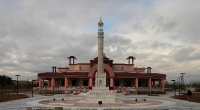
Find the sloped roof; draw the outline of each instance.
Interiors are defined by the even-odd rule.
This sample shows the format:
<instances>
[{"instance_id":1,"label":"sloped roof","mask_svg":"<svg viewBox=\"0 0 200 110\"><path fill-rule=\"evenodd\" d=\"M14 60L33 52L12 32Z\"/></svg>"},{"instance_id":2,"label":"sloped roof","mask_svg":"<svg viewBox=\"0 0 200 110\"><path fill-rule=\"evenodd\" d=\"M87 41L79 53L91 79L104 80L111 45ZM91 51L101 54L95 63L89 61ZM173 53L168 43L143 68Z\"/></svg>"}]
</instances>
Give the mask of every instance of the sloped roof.
<instances>
[{"instance_id":1,"label":"sloped roof","mask_svg":"<svg viewBox=\"0 0 200 110\"><path fill-rule=\"evenodd\" d=\"M158 78L162 77L166 77L166 75L165 74L155 73L147 73L143 74L139 73L135 73L123 72L115 72L115 76L116 78L119 77L154 77L152 78L160 77Z\"/></svg>"},{"instance_id":2,"label":"sloped roof","mask_svg":"<svg viewBox=\"0 0 200 110\"><path fill-rule=\"evenodd\" d=\"M49 72L45 72L43 73L38 73L38 76L62 76L69 75L80 76L78 75L84 76L88 76L88 72L65 72L61 73Z\"/></svg>"}]
</instances>

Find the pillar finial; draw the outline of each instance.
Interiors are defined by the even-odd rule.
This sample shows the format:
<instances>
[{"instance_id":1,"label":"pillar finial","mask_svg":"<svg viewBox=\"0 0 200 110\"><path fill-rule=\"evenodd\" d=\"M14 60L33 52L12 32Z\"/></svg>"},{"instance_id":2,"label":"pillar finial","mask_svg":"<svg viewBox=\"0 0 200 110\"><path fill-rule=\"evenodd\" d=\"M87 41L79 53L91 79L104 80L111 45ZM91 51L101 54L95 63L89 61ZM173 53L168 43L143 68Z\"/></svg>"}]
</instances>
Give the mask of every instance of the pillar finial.
<instances>
[{"instance_id":1,"label":"pillar finial","mask_svg":"<svg viewBox=\"0 0 200 110\"><path fill-rule=\"evenodd\" d=\"M103 29L104 22L103 24L102 20L100 16L100 21L98 23L99 29Z\"/></svg>"}]
</instances>

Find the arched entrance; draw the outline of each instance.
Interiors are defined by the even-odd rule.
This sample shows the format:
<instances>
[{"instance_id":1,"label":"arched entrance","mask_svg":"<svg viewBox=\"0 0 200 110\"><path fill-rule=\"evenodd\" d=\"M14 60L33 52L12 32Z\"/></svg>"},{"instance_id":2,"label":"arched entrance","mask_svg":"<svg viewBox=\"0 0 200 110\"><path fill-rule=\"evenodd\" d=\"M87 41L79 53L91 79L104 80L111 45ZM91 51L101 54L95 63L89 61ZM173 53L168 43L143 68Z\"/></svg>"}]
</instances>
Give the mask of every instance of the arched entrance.
<instances>
[{"instance_id":1,"label":"arched entrance","mask_svg":"<svg viewBox=\"0 0 200 110\"><path fill-rule=\"evenodd\" d=\"M104 72L106 72L107 79L106 80L106 86L109 87L111 88L109 89L113 89L113 85L114 71L113 70L109 65L105 64L104 65ZM91 89L95 84L95 76L97 72L97 64L93 66L90 70L88 74L89 80L89 88Z\"/></svg>"}]
</instances>

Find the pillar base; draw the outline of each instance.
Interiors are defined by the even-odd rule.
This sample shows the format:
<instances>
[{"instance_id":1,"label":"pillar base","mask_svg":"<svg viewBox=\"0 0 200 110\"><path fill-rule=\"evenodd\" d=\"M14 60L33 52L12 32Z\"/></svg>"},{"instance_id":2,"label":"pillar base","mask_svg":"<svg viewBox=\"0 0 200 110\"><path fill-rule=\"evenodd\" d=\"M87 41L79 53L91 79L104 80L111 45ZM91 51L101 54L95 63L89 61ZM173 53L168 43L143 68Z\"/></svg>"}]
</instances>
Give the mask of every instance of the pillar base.
<instances>
[{"instance_id":1,"label":"pillar base","mask_svg":"<svg viewBox=\"0 0 200 110\"><path fill-rule=\"evenodd\" d=\"M67 87L66 85L64 90L66 93L67 89L68 85Z\"/></svg>"},{"instance_id":2,"label":"pillar base","mask_svg":"<svg viewBox=\"0 0 200 110\"><path fill-rule=\"evenodd\" d=\"M52 91L54 91L54 85L52 88Z\"/></svg>"},{"instance_id":3,"label":"pillar base","mask_svg":"<svg viewBox=\"0 0 200 110\"><path fill-rule=\"evenodd\" d=\"M96 103L96 104L100 101L102 101L104 103L115 103L115 95L111 90L110 92L109 87L93 87L93 90L89 91L89 95L88 93L85 98L86 100L86 102L92 103Z\"/></svg>"},{"instance_id":4,"label":"pillar base","mask_svg":"<svg viewBox=\"0 0 200 110\"><path fill-rule=\"evenodd\" d=\"M114 87L109 87L110 90L114 90Z\"/></svg>"},{"instance_id":5,"label":"pillar base","mask_svg":"<svg viewBox=\"0 0 200 110\"><path fill-rule=\"evenodd\" d=\"M39 85L39 91L43 90L42 89L41 85L40 87Z\"/></svg>"}]
</instances>

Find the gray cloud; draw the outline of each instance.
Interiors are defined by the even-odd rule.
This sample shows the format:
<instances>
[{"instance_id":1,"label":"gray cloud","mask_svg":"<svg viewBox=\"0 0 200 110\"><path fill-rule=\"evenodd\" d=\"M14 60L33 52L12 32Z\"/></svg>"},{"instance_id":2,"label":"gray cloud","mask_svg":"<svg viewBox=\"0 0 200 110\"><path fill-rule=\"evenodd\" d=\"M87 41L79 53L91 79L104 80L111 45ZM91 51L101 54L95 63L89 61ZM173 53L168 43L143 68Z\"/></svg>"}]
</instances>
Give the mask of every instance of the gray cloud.
<instances>
[{"instance_id":1,"label":"gray cloud","mask_svg":"<svg viewBox=\"0 0 200 110\"><path fill-rule=\"evenodd\" d=\"M155 32L163 32L161 33L165 32L169 32L173 30L177 24L177 22L175 21L169 21L166 23L162 23L162 20L160 24L159 23L157 27L158 27L157 31Z\"/></svg>"},{"instance_id":2,"label":"gray cloud","mask_svg":"<svg viewBox=\"0 0 200 110\"><path fill-rule=\"evenodd\" d=\"M161 42L156 41L152 43L151 47L156 48L166 49L167 48L173 47L173 45L171 43Z\"/></svg>"},{"instance_id":3,"label":"gray cloud","mask_svg":"<svg viewBox=\"0 0 200 110\"><path fill-rule=\"evenodd\" d=\"M198 51L192 53L189 57L188 60L200 60L200 50L196 50Z\"/></svg>"},{"instance_id":4,"label":"gray cloud","mask_svg":"<svg viewBox=\"0 0 200 110\"><path fill-rule=\"evenodd\" d=\"M184 61L193 60L200 60L200 53L199 49L192 47L180 47L175 49L174 49L171 54L174 61L180 62Z\"/></svg>"},{"instance_id":5,"label":"gray cloud","mask_svg":"<svg viewBox=\"0 0 200 110\"><path fill-rule=\"evenodd\" d=\"M44 1L36 2L38 1L0 1L1 6L0 11L0 73L9 75L15 78L15 74L19 74L24 75L23 79L30 78L35 78L38 72L42 72L51 71L51 66L63 67L68 66L68 62L67 57L71 55L76 56L78 60L75 62L87 62L97 56L97 23L101 15L104 24L105 40L105 46L104 51L109 58L114 60L115 63L127 63L126 58L129 56L133 56L137 58L135 61L135 66L140 67L146 67L151 66L154 72L158 72L167 74L167 77L178 77L180 72L184 71L188 74L196 75L200 70L195 68L199 67L200 51L199 36L200 22L199 1L159 1L161 2L154 1L150 2L136 1L92 1L88 0L84 1L55 1L51 0L47 3Z\"/></svg>"}]
</instances>

